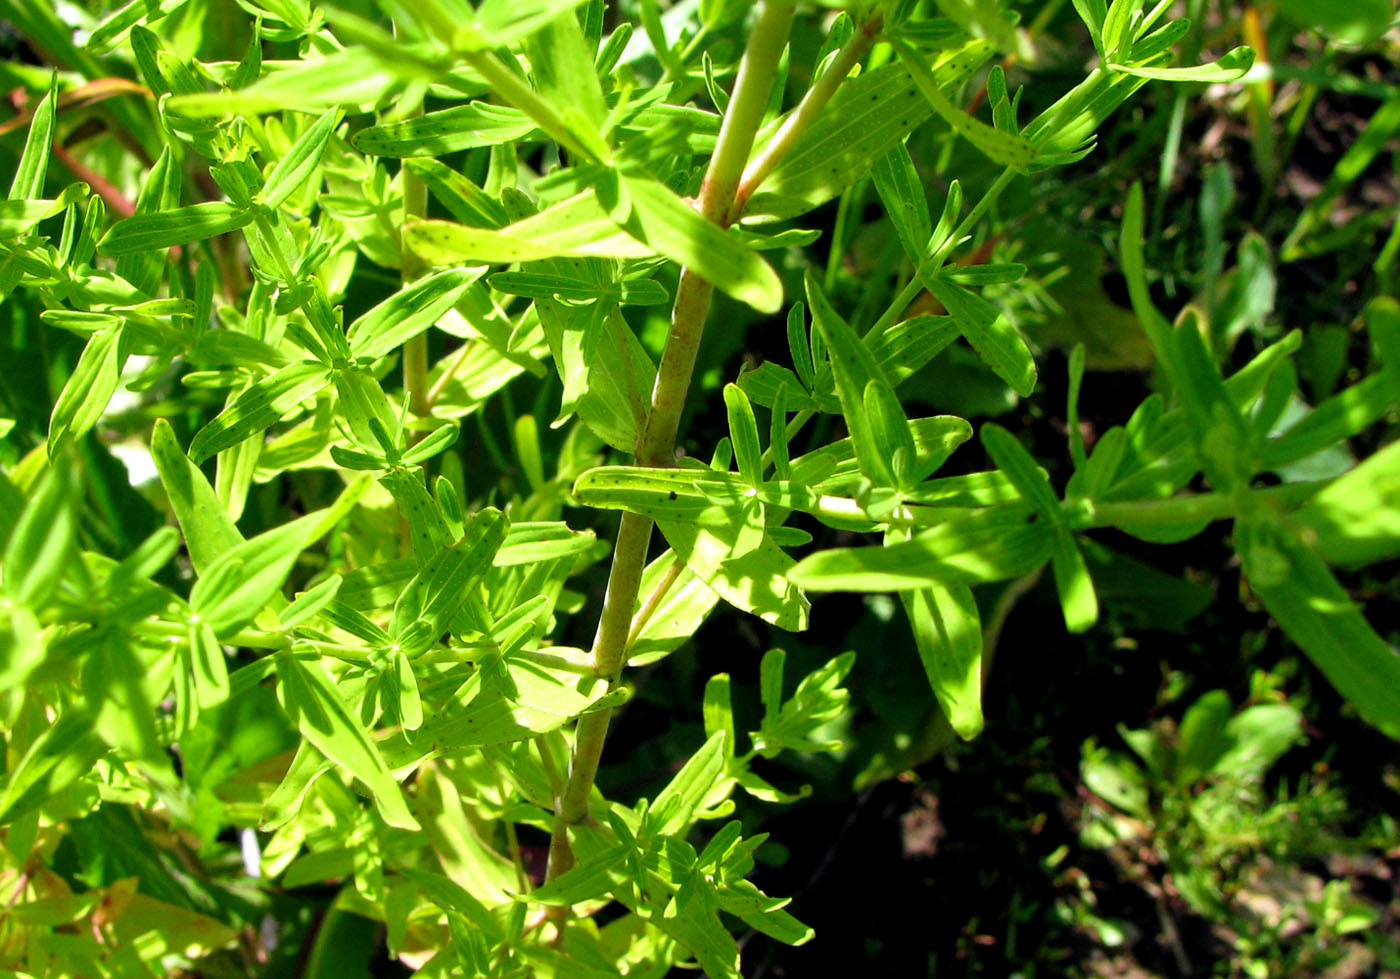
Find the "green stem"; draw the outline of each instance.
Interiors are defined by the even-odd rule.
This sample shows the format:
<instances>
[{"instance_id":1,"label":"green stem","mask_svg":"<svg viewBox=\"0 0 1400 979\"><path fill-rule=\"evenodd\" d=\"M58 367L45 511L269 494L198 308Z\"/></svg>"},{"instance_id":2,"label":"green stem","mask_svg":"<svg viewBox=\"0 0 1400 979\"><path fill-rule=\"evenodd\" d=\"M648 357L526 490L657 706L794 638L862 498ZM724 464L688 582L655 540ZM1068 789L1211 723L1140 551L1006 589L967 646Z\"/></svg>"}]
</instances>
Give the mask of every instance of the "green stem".
<instances>
[{"instance_id":1,"label":"green stem","mask_svg":"<svg viewBox=\"0 0 1400 979\"><path fill-rule=\"evenodd\" d=\"M733 94L695 206L702 215L715 223L724 224L762 119L791 26L795 0L767 0L762 5L739 70ZM637 445L636 460L640 465L670 465L676 436L710 302L713 287L687 269L682 271L672 321L653 392L648 421ZM651 519L633 514L622 515L607 590L593 649L595 672L615 687L622 666L652 529ZM551 881L575 865L568 829L585 819L612 711L604 708L579 719L565 788L557 800L547 877Z\"/></svg>"},{"instance_id":2,"label":"green stem","mask_svg":"<svg viewBox=\"0 0 1400 979\"><path fill-rule=\"evenodd\" d=\"M428 378L428 343L427 330L412 337L406 342L403 352L403 380L405 396L409 402L409 409L416 418L427 418L432 410ZM406 168L401 169L403 203L403 223L424 219L427 211L427 188L425 183ZM421 275L423 267L419 258L400 241L400 262L402 282L406 286ZM418 429L409 434L410 444L416 443L425 434Z\"/></svg>"},{"instance_id":3,"label":"green stem","mask_svg":"<svg viewBox=\"0 0 1400 979\"><path fill-rule=\"evenodd\" d=\"M626 644L626 651L630 651L646 625L654 615L669 591L685 568L685 564L679 555L675 555L670 565L656 584L634 617L630 629Z\"/></svg>"},{"instance_id":4,"label":"green stem","mask_svg":"<svg viewBox=\"0 0 1400 979\"><path fill-rule=\"evenodd\" d=\"M1301 505L1327 485L1328 481L1309 481L1245 491L1241 494L1209 493L1178 496L1165 499L1114 503L1091 503L1086 506L1087 523L1080 523L1083 528L1161 526L1233 518L1246 509L1254 509L1262 505L1289 509Z\"/></svg>"},{"instance_id":5,"label":"green stem","mask_svg":"<svg viewBox=\"0 0 1400 979\"><path fill-rule=\"evenodd\" d=\"M812 409L803 409L787 422L785 430L785 436L789 441L797 435L801 430L817 413ZM761 469L766 470L773 462L773 450L770 445L764 452L760 461Z\"/></svg>"},{"instance_id":6,"label":"green stem","mask_svg":"<svg viewBox=\"0 0 1400 979\"><path fill-rule=\"evenodd\" d=\"M769 142L753 159L744 170L733 203L733 219L741 214L751 196L772 172L802 134L806 132L867 50L883 26L882 15L876 14L864 23L840 49L817 81L812 85Z\"/></svg>"},{"instance_id":7,"label":"green stem","mask_svg":"<svg viewBox=\"0 0 1400 979\"><path fill-rule=\"evenodd\" d=\"M1017 171L1007 167L973 208L939 247L939 254L928 259L925 267L921 267L865 335L864 340L868 345L873 344L888 329L896 323L899 317L925 287L926 279L937 272L946 262L948 256L956 245L977 223L1017 175Z\"/></svg>"}]
</instances>

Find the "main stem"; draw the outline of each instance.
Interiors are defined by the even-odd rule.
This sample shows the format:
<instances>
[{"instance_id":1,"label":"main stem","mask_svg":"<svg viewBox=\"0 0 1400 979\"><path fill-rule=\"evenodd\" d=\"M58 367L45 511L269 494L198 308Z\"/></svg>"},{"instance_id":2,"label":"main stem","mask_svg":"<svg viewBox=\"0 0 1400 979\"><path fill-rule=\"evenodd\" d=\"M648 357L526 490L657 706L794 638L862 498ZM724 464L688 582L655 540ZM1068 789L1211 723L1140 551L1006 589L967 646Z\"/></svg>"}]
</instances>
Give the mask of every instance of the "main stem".
<instances>
[{"instance_id":1,"label":"main stem","mask_svg":"<svg viewBox=\"0 0 1400 979\"><path fill-rule=\"evenodd\" d=\"M738 74L728 109L695 206L703 216L719 225L725 224L766 108L780 58L788 40L795 0L766 0L761 5ZM713 286L685 268L681 275L668 336L653 391L647 423L635 449L636 463L645 466L669 465L673 459L676 436L712 296ZM618 683L651 535L652 520L626 512L621 519L605 599L592 651L595 673L613 686ZM585 714L577 724L568 777L557 801L546 879L553 880L575 864L568 831L587 817L588 803L611 718L611 707Z\"/></svg>"},{"instance_id":2,"label":"main stem","mask_svg":"<svg viewBox=\"0 0 1400 979\"><path fill-rule=\"evenodd\" d=\"M431 404L428 381L429 367L427 331L423 331L408 340L403 349L403 375L405 396L408 400L411 413L416 417L423 418L431 414ZM401 172L403 209L403 223L424 219L427 211L427 189L425 183L404 167ZM402 282L406 286L419 277L424 269L421 260L400 240L400 265ZM424 433L414 429L409 436L410 444L417 442ZM421 108L412 114L421 114Z\"/></svg>"}]
</instances>

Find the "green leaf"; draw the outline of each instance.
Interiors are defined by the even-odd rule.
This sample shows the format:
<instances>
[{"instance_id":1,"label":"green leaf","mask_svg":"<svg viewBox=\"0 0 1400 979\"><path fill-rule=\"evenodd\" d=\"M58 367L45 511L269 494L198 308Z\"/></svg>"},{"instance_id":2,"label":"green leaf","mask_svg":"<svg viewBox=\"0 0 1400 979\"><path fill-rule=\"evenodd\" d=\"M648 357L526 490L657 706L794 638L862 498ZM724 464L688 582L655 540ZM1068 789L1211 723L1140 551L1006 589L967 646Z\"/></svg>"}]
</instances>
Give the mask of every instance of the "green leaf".
<instances>
[{"instance_id":1,"label":"green leaf","mask_svg":"<svg viewBox=\"0 0 1400 979\"><path fill-rule=\"evenodd\" d=\"M314 587L300 593L281 614L280 618L284 629L291 629L313 617L337 597L344 580L339 574L334 574Z\"/></svg>"},{"instance_id":2,"label":"green leaf","mask_svg":"<svg viewBox=\"0 0 1400 979\"><path fill-rule=\"evenodd\" d=\"M570 125L577 135L591 143L601 141L601 131L607 112L593 57L586 44L578 19L567 5L551 20L530 35L525 45L537 91L553 106L561 111L567 122L576 120L577 125ZM586 128L587 132L576 131Z\"/></svg>"},{"instance_id":3,"label":"green leaf","mask_svg":"<svg viewBox=\"0 0 1400 979\"><path fill-rule=\"evenodd\" d=\"M1238 778L1259 777L1294 745L1303 739L1303 718L1297 709L1290 704L1266 703L1247 708L1230 719L1226 726L1227 749L1213 763L1212 774Z\"/></svg>"},{"instance_id":4,"label":"green leaf","mask_svg":"<svg viewBox=\"0 0 1400 979\"><path fill-rule=\"evenodd\" d=\"M353 356L373 359L384 356L434 324L454 306L464 293L487 269L482 267L449 269L427 276L382 302L354 321L347 330Z\"/></svg>"},{"instance_id":5,"label":"green leaf","mask_svg":"<svg viewBox=\"0 0 1400 979\"><path fill-rule=\"evenodd\" d=\"M124 358L119 356L119 347L122 337L122 326L114 325L94 334L90 337L74 369L55 402L49 425L48 451L51 456L60 452L67 443L81 438L95 425L105 411L117 387Z\"/></svg>"},{"instance_id":6,"label":"green leaf","mask_svg":"<svg viewBox=\"0 0 1400 979\"><path fill-rule=\"evenodd\" d=\"M1060 505L1047 476L1028 451L1005 428L989 423L982 428L982 440L990 456L1026 501L1055 528L1051 557L1053 572L1067 628L1072 633L1083 633L1096 622L1098 617L1097 598L1084 559L1064 518Z\"/></svg>"},{"instance_id":7,"label":"green leaf","mask_svg":"<svg viewBox=\"0 0 1400 979\"><path fill-rule=\"evenodd\" d=\"M289 365L258 381L240 396L218 416L198 432L191 444L189 453L191 461L198 464L211 456L275 425L288 411L325 387L332 373L317 361L303 361Z\"/></svg>"},{"instance_id":8,"label":"green leaf","mask_svg":"<svg viewBox=\"0 0 1400 979\"><path fill-rule=\"evenodd\" d=\"M1400 401L1400 386L1387 372L1370 376L1324 401L1281 434L1264 442L1258 449L1257 468L1261 471L1275 471L1335 446L1369 427Z\"/></svg>"},{"instance_id":9,"label":"green leaf","mask_svg":"<svg viewBox=\"0 0 1400 979\"><path fill-rule=\"evenodd\" d=\"M993 423L982 425L981 440L989 455L1016 488L1022 498L1048 520L1054 523L1060 523L1059 502L1050 484L1048 475L1035 461L1028 450L1006 429Z\"/></svg>"},{"instance_id":10,"label":"green leaf","mask_svg":"<svg viewBox=\"0 0 1400 979\"><path fill-rule=\"evenodd\" d=\"M850 694L840 685L854 665L855 652L845 652L833 658L800 681L792 697L780 704L785 654L780 650L771 650L760 663L760 678L764 715L759 731L750 733L755 749L765 757L774 757L781 749L808 752L834 751L842 746L839 741L817 740L847 709Z\"/></svg>"},{"instance_id":11,"label":"green leaf","mask_svg":"<svg viewBox=\"0 0 1400 979\"><path fill-rule=\"evenodd\" d=\"M719 730L710 735L703 746L689 758L683 767L657 796L648 811L650 832L658 836L683 835L694 822L696 810L724 776L728 749L725 731Z\"/></svg>"},{"instance_id":12,"label":"green leaf","mask_svg":"<svg viewBox=\"0 0 1400 979\"><path fill-rule=\"evenodd\" d=\"M408 172L424 181L432 193L458 222L469 225L488 228L501 228L509 222L505 210L497 199L489 195L478 185L435 159L412 158L405 160L403 165Z\"/></svg>"},{"instance_id":13,"label":"green leaf","mask_svg":"<svg viewBox=\"0 0 1400 979\"><path fill-rule=\"evenodd\" d=\"M1132 39L1130 25L1134 15L1141 12L1144 0L1112 0L1103 19L1100 33L1102 49L1112 59L1123 48L1130 44Z\"/></svg>"},{"instance_id":14,"label":"green leaf","mask_svg":"<svg viewBox=\"0 0 1400 979\"><path fill-rule=\"evenodd\" d=\"M1326 486L1292 516L1298 523L1312 531L1311 541L1317 553L1330 564L1356 567L1400 556L1400 443L1392 443Z\"/></svg>"},{"instance_id":15,"label":"green leaf","mask_svg":"<svg viewBox=\"0 0 1400 979\"><path fill-rule=\"evenodd\" d=\"M797 216L839 196L846 188L870 174L871 170L915 128L929 118L934 109L920 92L905 65L893 61L844 82L821 115L796 142L760 190L752 196L745 216L757 221L781 220ZM951 90L960 85L993 55L994 46L984 39L972 39L960 47L941 52L931 72L939 88ZM756 142L755 153L761 152L777 131L778 122L764 129Z\"/></svg>"},{"instance_id":16,"label":"green leaf","mask_svg":"<svg viewBox=\"0 0 1400 979\"><path fill-rule=\"evenodd\" d=\"M740 476L754 487L762 483L763 473L761 463L762 452L757 425L752 406L744 392L737 385L727 384L723 391L732 443Z\"/></svg>"},{"instance_id":17,"label":"green leaf","mask_svg":"<svg viewBox=\"0 0 1400 979\"><path fill-rule=\"evenodd\" d=\"M1341 695L1353 703L1363 718L1391 738L1400 740L1400 657L1372 628L1324 564L1322 559L1268 513L1242 514L1235 527L1236 544L1249 585L1288 636L1306 653Z\"/></svg>"},{"instance_id":18,"label":"green leaf","mask_svg":"<svg viewBox=\"0 0 1400 979\"><path fill-rule=\"evenodd\" d=\"M188 660L180 667L187 671L193 682L194 702L200 710L210 709L227 700L230 694L230 685L226 658L215 634L208 623L192 621L188 624L185 651Z\"/></svg>"},{"instance_id":19,"label":"green leaf","mask_svg":"<svg viewBox=\"0 0 1400 979\"><path fill-rule=\"evenodd\" d=\"M1110 64L1110 70L1150 79L1183 82L1222 83L1236 81L1245 75L1254 64L1255 54L1251 48L1241 46L1233 49L1213 63L1189 67L1171 68L1124 64Z\"/></svg>"},{"instance_id":20,"label":"green leaf","mask_svg":"<svg viewBox=\"0 0 1400 979\"><path fill-rule=\"evenodd\" d=\"M380 476L380 481L393 495L401 513L408 522L414 550L421 562L450 543L450 532L440 509L428 491L417 468L393 467Z\"/></svg>"},{"instance_id":21,"label":"green leaf","mask_svg":"<svg viewBox=\"0 0 1400 979\"><path fill-rule=\"evenodd\" d=\"M194 119L234 114L253 115L281 112L287 110L319 112L334 106L356 109L377 104L380 99L401 84L392 67L376 52L355 45L324 56L277 65L275 70L268 70L255 82L240 90L176 95L166 102L167 113ZM264 69L274 68L272 63L265 63Z\"/></svg>"},{"instance_id":22,"label":"green leaf","mask_svg":"<svg viewBox=\"0 0 1400 979\"><path fill-rule=\"evenodd\" d=\"M432 112L405 120L366 128L356 133L350 141L355 148L368 155L390 157L434 157L469 149L506 143L517 143L540 136L535 121L519 109L474 100L467 104Z\"/></svg>"},{"instance_id":23,"label":"green leaf","mask_svg":"<svg viewBox=\"0 0 1400 979\"><path fill-rule=\"evenodd\" d=\"M407 652L400 648L395 648L392 655L392 674L386 675L384 681L392 690L391 706L393 714L404 728L415 731L421 727L423 722L423 712L418 684Z\"/></svg>"},{"instance_id":24,"label":"green leaf","mask_svg":"<svg viewBox=\"0 0 1400 979\"><path fill-rule=\"evenodd\" d=\"M151 454L164 489L181 528L192 563L197 574L204 575L219 557L243 543L243 539L202 472L182 451L168 421L162 418L156 420L151 441Z\"/></svg>"},{"instance_id":25,"label":"green leaf","mask_svg":"<svg viewBox=\"0 0 1400 979\"><path fill-rule=\"evenodd\" d=\"M353 506L367 484L363 477L347 487L333 506L312 513L241 543L216 558L195 584L190 595L191 608L222 638L226 638L251 620L281 593L281 587L300 554L317 539L327 533Z\"/></svg>"},{"instance_id":26,"label":"green leaf","mask_svg":"<svg viewBox=\"0 0 1400 979\"><path fill-rule=\"evenodd\" d=\"M478 585L481 578L492 565L493 558L506 537L508 522L501 511L487 508L476 513L468 523L462 538L430 557L405 588L395 605L389 632L397 638L417 622L423 622L428 627L418 630L432 642L438 638ZM421 649L409 649L415 656Z\"/></svg>"},{"instance_id":27,"label":"green leaf","mask_svg":"<svg viewBox=\"0 0 1400 979\"><path fill-rule=\"evenodd\" d=\"M18 605L40 610L52 597L72 560L77 528L72 481L66 468L50 468L40 478L6 543L0 577L5 594Z\"/></svg>"},{"instance_id":28,"label":"green leaf","mask_svg":"<svg viewBox=\"0 0 1400 979\"><path fill-rule=\"evenodd\" d=\"M10 200L0 201L0 237L16 238L31 232L39 222L67 210L72 205L88 195L88 185L81 183L70 184L55 200Z\"/></svg>"},{"instance_id":29,"label":"green leaf","mask_svg":"<svg viewBox=\"0 0 1400 979\"><path fill-rule=\"evenodd\" d=\"M1179 730L1174 779L1175 784L1183 787L1192 785L1212 770L1229 745L1227 727L1232 711L1230 696L1224 690L1212 690L1199 697L1184 714Z\"/></svg>"},{"instance_id":30,"label":"green leaf","mask_svg":"<svg viewBox=\"0 0 1400 979\"><path fill-rule=\"evenodd\" d=\"M653 255L653 250L619 229L591 192L585 192L554 205L539 213L498 230L473 227L437 220L405 222L403 233L406 244L430 265L458 265L469 262L507 264L566 256L620 258L645 258Z\"/></svg>"},{"instance_id":31,"label":"green leaf","mask_svg":"<svg viewBox=\"0 0 1400 979\"><path fill-rule=\"evenodd\" d=\"M1036 161L1039 151L1031 141L1020 135L996 129L981 122L956 107L942 91L942 84L937 76L924 62L920 53L903 40L893 40L892 44L901 61L920 92L940 117L992 161L1006 167L1024 169Z\"/></svg>"},{"instance_id":32,"label":"green leaf","mask_svg":"<svg viewBox=\"0 0 1400 979\"><path fill-rule=\"evenodd\" d=\"M919 656L941 710L958 736L970 741L979 734L984 724L981 702L982 678L982 632L978 610L969 587L959 585L948 587L934 586L900 592L900 597L911 623Z\"/></svg>"},{"instance_id":33,"label":"green leaf","mask_svg":"<svg viewBox=\"0 0 1400 979\"><path fill-rule=\"evenodd\" d=\"M12 763L0 786L0 821L13 827L19 819L82 778L91 774L95 764L109 749L93 734L93 716L83 709L70 707L61 714L53 724L42 731Z\"/></svg>"},{"instance_id":34,"label":"green leaf","mask_svg":"<svg viewBox=\"0 0 1400 979\"><path fill-rule=\"evenodd\" d=\"M156 707L160 688L168 683L169 671L152 669L154 657L147 651L137 649L127 637L112 629L94 631L86 645L86 660L82 665L81 688L88 703L97 706L94 727L99 737L109 745L138 762L159 782L170 784L174 778L169 759L156 728Z\"/></svg>"},{"instance_id":35,"label":"green leaf","mask_svg":"<svg viewBox=\"0 0 1400 979\"><path fill-rule=\"evenodd\" d=\"M310 125L278 161L266 180L260 195L262 203L270 207L278 207L308 179L318 165L331 135L340 117L339 110L329 109Z\"/></svg>"},{"instance_id":36,"label":"green leaf","mask_svg":"<svg viewBox=\"0 0 1400 979\"><path fill-rule=\"evenodd\" d=\"M819 552L804 559L789 574L789 578L806 589L821 591L897 591L932 585L978 584L1019 577L1042 565L1050 556L1054 535L1052 525L1024 506L1005 506L971 511L921 532L911 539L885 547L840 548Z\"/></svg>"},{"instance_id":37,"label":"green leaf","mask_svg":"<svg viewBox=\"0 0 1400 979\"><path fill-rule=\"evenodd\" d=\"M32 115L24 148L18 162L8 195L10 201L33 201L43 197L44 182L53 138L57 96L57 78L56 73L50 82L48 90L36 106Z\"/></svg>"},{"instance_id":38,"label":"green leaf","mask_svg":"<svg viewBox=\"0 0 1400 979\"><path fill-rule=\"evenodd\" d=\"M476 10L468 31L459 34L453 44L460 49L504 48L544 28L560 15L572 12L584 0L483 0Z\"/></svg>"},{"instance_id":39,"label":"green leaf","mask_svg":"<svg viewBox=\"0 0 1400 979\"><path fill-rule=\"evenodd\" d=\"M951 316L919 315L902 321L884 331L873 342L872 352L882 374L896 387L911 377L929 363L960 335L960 329ZM866 337L867 346L872 338Z\"/></svg>"},{"instance_id":40,"label":"green leaf","mask_svg":"<svg viewBox=\"0 0 1400 979\"><path fill-rule=\"evenodd\" d=\"M714 527L701 527L677 521L660 519L657 526L675 551L695 574L728 603L786 631L802 631L807 627L809 604L799 588L787 579L794 562L768 536L742 553L736 553L744 525L735 523Z\"/></svg>"},{"instance_id":41,"label":"green leaf","mask_svg":"<svg viewBox=\"0 0 1400 979\"><path fill-rule=\"evenodd\" d=\"M598 301L585 306L572 306L550 299L539 299L535 306L564 388L556 428L575 411L592 432L607 443L624 452L633 452L645 424L656 371L651 359L614 302Z\"/></svg>"},{"instance_id":42,"label":"green leaf","mask_svg":"<svg viewBox=\"0 0 1400 979\"><path fill-rule=\"evenodd\" d=\"M593 531L574 531L561 521L513 522L493 561L495 567L504 567L537 563L567 557L573 557L591 550L596 541Z\"/></svg>"},{"instance_id":43,"label":"green leaf","mask_svg":"<svg viewBox=\"0 0 1400 979\"><path fill-rule=\"evenodd\" d=\"M85 47L96 54L107 54L124 40L132 27L142 22L150 24L175 12L184 7L188 0L160 0L154 3L150 0L131 0L102 21L89 35Z\"/></svg>"},{"instance_id":44,"label":"green leaf","mask_svg":"<svg viewBox=\"0 0 1400 979\"><path fill-rule=\"evenodd\" d=\"M1084 558L1072 533L1062 525L1056 529L1051 557L1053 573L1067 630L1074 634L1084 633L1098 621L1099 611L1097 595Z\"/></svg>"},{"instance_id":45,"label":"green leaf","mask_svg":"<svg viewBox=\"0 0 1400 979\"><path fill-rule=\"evenodd\" d=\"M242 228L253 220L254 214L252 209L221 201L213 201L151 214L139 215L117 222L98 243L98 252L108 256L122 256L199 241Z\"/></svg>"},{"instance_id":46,"label":"green leaf","mask_svg":"<svg viewBox=\"0 0 1400 979\"><path fill-rule=\"evenodd\" d=\"M1034 360L1028 348L1016 330L994 306L981 297L954 283L938 278L924 277L925 285L945 307L962 333L985 363L1008 385L1023 397L1028 397L1034 389L1037 377Z\"/></svg>"},{"instance_id":47,"label":"green leaf","mask_svg":"<svg viewBox=\"0 0 1400 979\"><path fill-rule=\"evenodd\" d=\"M910 466L914 460L914 446L901 411L887 379L882 375L874 356L845 321L832 309L812 270L807 271L805 285L814 323L830 351L831 362L842 409L861 471L879 487L897 487L903 485L892 467L896 453L903 451ZM873 389L882 406L890 404L897 417L892 418L871 409L866 393Z\"/></svg>"},{"instance_id":48,"label":"green leaf","mask_svg":"<svg viewBox=\"0 0 1400 979\"><path fill-rule=\"evenodd\" d=\"M736 235L725 232L702 216L659 182L635 177L623 177L623 184L635 211L636 226L628 228L654 250L697 274L720 290L764 313L777 313L782 303L782 284L773 270L756 252L744 245Z\"/></svg>"},{"instance_id":49,"label":"green leaf","mask_svg":"<svg viewBox=\"0 0 1400 979\"><path fill-rule=\"evenodd\" d=\"M381 815L390 826L415 831L422 829L407 807L402 791L390 772L374 741L339 695L333 680L318 663L300 661L294 655L280 655L277 662L278 699L302 735L326 757L360 781L367 788Z\"/></svg>"},{"instance_id":50,"label":"green leaf","mask_svg":"<svg viewBox=\"0 0 1400 979\"><path fill-rule=\"evenodd\" d=\"M921 181L906 147L901 143L879 161L873 169L874 183L907 257L917 265L925 259L928 245L933 232L928 210L928 204Z\"/></svg>"},{"instance_id":51,"label":"green leaf","mask_svg":"<svg viewBox=\"0 0 1400 979\"><path fill-rule=\"evenodd\" d=\"M628 647L628 666L641 666L658 661L673 652L691 639L719 600L719 596L701 580L671 552L667 551L648 565L643 575L639 594L651 594L674 564L682 563L674 583L666 591L661 603L647 620Z\"/></svg>"}]
</instances>

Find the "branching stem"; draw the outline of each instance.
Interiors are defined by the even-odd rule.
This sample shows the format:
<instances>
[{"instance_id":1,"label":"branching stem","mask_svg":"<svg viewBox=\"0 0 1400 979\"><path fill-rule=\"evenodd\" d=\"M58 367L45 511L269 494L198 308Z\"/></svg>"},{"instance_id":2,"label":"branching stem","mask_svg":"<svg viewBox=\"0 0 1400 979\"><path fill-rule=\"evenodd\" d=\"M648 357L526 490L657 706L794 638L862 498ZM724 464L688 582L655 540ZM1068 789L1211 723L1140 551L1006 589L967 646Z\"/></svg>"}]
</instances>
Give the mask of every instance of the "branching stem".
<instances>
[{"instance_id":1,"label":"branching stem","mask_svg":"<svg viewBox=\"0 0 1400 979\"><path fill-rule=\"evenodd\" d=\"M733 94L695 207L710 220L724 225L766 108L780 58L787 43L795 6L794 0L767 0L761 5L735 83ZM655 383L648 420L634 454L639 465L670 465L676 436L713 291L711 285L688 270L683 270L673 311L672 322ZM652 529L651 519L630 513L622 515L603 609L592 652L596 674L616 686L624 658ZM547 879L554 879L575 865L568 829L587 817L588 804L611 717L611 708L585 714L578 722L566 786L557 800Z\"/></svg>"}]
</instances>

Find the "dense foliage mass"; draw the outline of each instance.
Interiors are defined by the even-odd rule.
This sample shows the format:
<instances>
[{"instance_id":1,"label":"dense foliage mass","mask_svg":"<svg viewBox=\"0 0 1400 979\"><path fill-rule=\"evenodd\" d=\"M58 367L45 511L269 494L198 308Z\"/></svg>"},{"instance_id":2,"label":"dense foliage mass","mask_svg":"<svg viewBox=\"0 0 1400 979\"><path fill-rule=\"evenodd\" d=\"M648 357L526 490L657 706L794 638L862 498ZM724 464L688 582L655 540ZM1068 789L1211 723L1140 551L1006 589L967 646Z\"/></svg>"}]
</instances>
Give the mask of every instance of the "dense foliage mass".
<instances>
[{"instance_id":1,"label":"dense foliage mass","mask_svg":"<svg viewBox=\"0 0 1400 979\"><path fill-rule=\"evenodd\" d=\"M666 976L675 965L733 977L752 935L798 947L814 931L754 878L785 851L758 828L774 809L804 806L810 782L866 790L984 731L984 680L1012 607L1044 578L1060 619L1040 653L1073 675L1076 634L1123 639L1125 618L1179 631L1206 609L1209 591L1146 564L1163 546L1204 541L1238 566L1243 617L1272 622L1377 737L1400 738L1400 661L1349 589L1400 553L1399 458L1383 427L1400 403L1399 233L1380 220L1336 218L1400 124L1394 81L1371 84L1387 99L1276 242L1267 203L1284 178L1271 110L1295 29L1329 53L1383 46L1394 5L1278 5L1276 34L1249 7L1239 41L1204 0L605 3L601 0L135 0L125 5L0 0L11 34L4 72L17 109L2 129L11 190L0 206L0 489L1 973L29 976ZM1230 884L1192 860L1231 861L1239 811L1305 730L1305 709L1262 672L1245 693L1193 688L1178 725L1121 729L1126 752L1085 742L1079 774L1099 808L1084 822L1085 845L1110 849L1154 823L1181 895L1201 915L1225 912ZM1198 177L1200 240L1178 241L1173 183L1195 160L1186 107L1206 92L1246 104L1252 188L1240 192L1223 164ZM1333 331L1278 328L1274 266L1343 252L1350 311ZM1098 378L1129 369L1146 382L1108 412L1079 401ZM1112 117L1141 102L1165 124L1134 144ZM1319 911L1338 935L1361 919L1342 886ZM1249 974L1268 976L1287 956L1243 935ZM649 740L632 718L657 705L686 719ZM1158 179L1151 191L1096 162L1107 154ZM1228 222L1242 192L1257 200L1256 232ZM1123 306L1106 290L1105 240L1122 277ZM1265 818L1254 829L1283 855L1286 835ZM1112 917L1075 908L1103 937ZM823 598L837 628L811 629Z\"/></svg>"}]
</instances>

